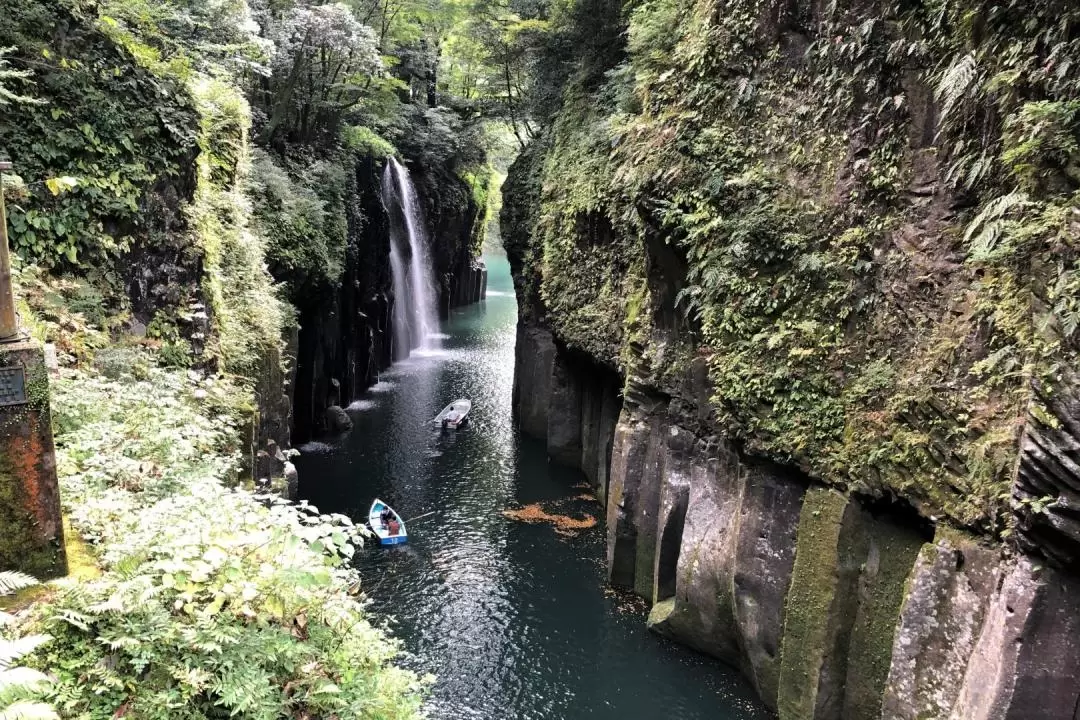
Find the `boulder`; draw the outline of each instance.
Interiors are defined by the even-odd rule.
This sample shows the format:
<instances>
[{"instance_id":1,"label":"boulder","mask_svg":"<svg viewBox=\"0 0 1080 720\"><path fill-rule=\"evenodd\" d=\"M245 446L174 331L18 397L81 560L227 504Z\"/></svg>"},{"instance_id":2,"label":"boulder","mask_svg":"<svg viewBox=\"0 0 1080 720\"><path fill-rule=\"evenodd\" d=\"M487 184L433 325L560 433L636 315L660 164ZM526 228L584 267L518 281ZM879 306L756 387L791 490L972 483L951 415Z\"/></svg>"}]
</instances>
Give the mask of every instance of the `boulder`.
<instances>
[{"instance_id":1,"label":"boulder","mask_svg":"<svg viewBox=\"0 0 1080 720\"><path fill-rule=\"evenodd\" d=\"M326 409L326 418L329 431L333 433L339 433L351 430L353 424L351 419L342 407L336 405L332 405Z\"/></svg>"},{"instance_id":2,"label":"boulder","mask_svg":"<svg viewBox=\"0 0 1080 720\"><path fill-rule=\"evenodd\" d=\"M289 499L296 499L298 492L298 472L294 464L289 461L285 461L284 465L283 476L285 483L286 494Z\"/></svg>"}]
</instances>

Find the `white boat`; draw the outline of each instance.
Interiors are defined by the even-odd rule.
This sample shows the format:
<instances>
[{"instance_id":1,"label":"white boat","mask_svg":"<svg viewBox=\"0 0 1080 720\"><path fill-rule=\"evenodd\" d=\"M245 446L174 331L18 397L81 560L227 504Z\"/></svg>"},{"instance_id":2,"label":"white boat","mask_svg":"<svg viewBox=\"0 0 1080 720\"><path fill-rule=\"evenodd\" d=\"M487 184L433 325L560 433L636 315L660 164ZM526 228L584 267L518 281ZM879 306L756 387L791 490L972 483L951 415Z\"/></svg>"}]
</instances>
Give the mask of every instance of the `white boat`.
<instances>
[{"instance_id":1,"label":"white boat","mask_svg":"<svg viewBox=\"0 0 1080 720\"><path fill-rule=\"evenodd\" d=\"M404 522L396 512L382 501L376 498L373 502L369 511L369 525L379 540L380 545L393 545L406 543L408 537Z\"/></svg>"},{"instance_id":2,"label":"white boat","mask_svg":"<svg viewBox=\"0 0 1080 720\"><path fill-rule=\"evenodd\" d=\"M434 418L432 422L439 425L445 429L455 429L467 422L468 416L472 406L471 400L465 399L458 399L450 404Z\"/></svg>"}]
</instances>

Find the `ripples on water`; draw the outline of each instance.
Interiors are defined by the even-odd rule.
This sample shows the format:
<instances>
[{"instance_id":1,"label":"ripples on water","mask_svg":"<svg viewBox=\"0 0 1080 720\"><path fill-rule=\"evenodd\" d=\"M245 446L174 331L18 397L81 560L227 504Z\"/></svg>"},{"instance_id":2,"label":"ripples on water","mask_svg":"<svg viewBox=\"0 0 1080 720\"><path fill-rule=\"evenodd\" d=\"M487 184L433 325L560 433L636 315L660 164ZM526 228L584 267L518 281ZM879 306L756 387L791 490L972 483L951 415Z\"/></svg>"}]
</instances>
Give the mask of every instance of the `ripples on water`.
<instances>
[{"instance_id":1,"label":"ripples on water","mask_svg":"<svg viewBox=\"0 0 1080 720\"><path fill-rule=\"evenodd\" d=\"M443 328L442 349L428 357L414 355L382 375L378 384L351 406L355 428L332 445L309 443L298 461L302 495L322 509L364 518L373 497L383 497L406 519L436 512L409 525L410 544L392 549L364 548L357 560L374 613L394 616L393 631L405 642L405 666L439 676L428 707L435 720L466 718L550 720L581 718L619 719L754 720L767 717L732 671L647 633L641 612L620 612L604 591L604 539L601 525L574 537L558 536L550 525L521 525L503 516L503 510L529 503L565 501L580 492L581 474L548 464L543 444L519 437L510 419L516 309L505 258L488 258L490 288L487 302L455 312ZM457 397L470 397L475 404L468 428L443 435L427 421ZM599 515L603 510L594 504L570 500L573 511Z\"/></svg>"}]
</instances>

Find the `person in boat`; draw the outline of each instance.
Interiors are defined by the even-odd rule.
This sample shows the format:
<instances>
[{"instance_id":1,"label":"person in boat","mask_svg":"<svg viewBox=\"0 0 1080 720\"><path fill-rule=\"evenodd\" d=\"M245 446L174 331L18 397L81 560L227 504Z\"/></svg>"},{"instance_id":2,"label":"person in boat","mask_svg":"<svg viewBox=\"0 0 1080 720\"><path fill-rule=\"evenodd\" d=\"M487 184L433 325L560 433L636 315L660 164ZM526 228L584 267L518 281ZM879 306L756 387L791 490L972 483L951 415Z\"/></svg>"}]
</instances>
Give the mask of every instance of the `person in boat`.
<instances>
[{"instance_id":1,"label":"person in boat","mask_svg":"<svg viewBox=\"0 0 1080 720\"><path fill-rule=\"evenodd\" d=\"M380 520L383 527L389 528L390 523L393 519L393 514L388 507L384 507L380 515Z\"/></svg>"},{"instance_id":2,"label":"person in boat","mask_svg":"<svg viewBox=\"0 0 1080 720\"><path fill-rule=\"evenodd\" d=\"M391 516L387 526L390 536L394 536L398 535L400 528L400 524L397 519Z\"/></svg>"}]
</instances>

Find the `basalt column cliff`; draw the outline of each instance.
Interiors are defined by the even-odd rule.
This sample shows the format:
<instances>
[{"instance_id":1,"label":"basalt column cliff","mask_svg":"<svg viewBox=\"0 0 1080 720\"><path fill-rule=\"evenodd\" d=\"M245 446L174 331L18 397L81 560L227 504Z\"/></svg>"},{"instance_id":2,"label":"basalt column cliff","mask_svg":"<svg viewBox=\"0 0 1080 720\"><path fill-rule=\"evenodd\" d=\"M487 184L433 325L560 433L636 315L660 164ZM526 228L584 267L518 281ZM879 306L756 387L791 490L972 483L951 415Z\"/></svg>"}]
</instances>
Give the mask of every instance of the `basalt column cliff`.
<instances>
[{"instance_id":1,"label":"basalt column cliff","mask_svg":"<svg viewBox=\"0 0 1080 720\"><path fill-rule=\"evenodd\" d=\"M596 0L558 28L578 49L540 135L515 162L506 185L502 222L521 307L515 404L524 431L546 438L553 459L583 468L606 505L609 579L651 601L653 629L739 667L782 720L1074 719L1080 702L1080 384L1077 369L1080 212L1080 12L1066 2L998 3L779 2L658 0L628 7Z\"/></svg>"}]
</instances>

